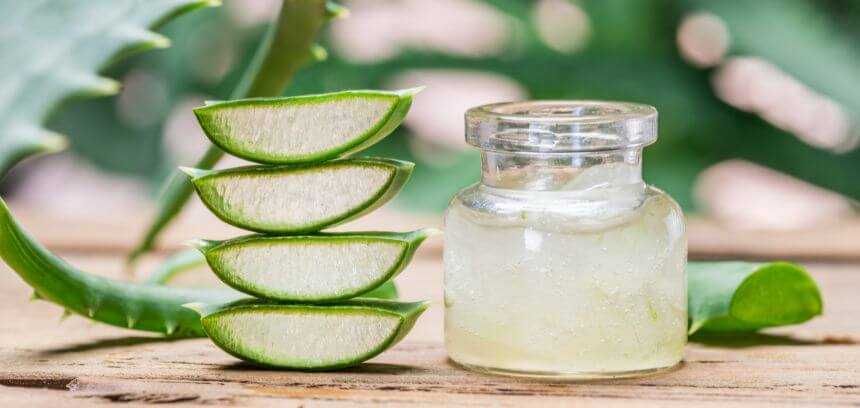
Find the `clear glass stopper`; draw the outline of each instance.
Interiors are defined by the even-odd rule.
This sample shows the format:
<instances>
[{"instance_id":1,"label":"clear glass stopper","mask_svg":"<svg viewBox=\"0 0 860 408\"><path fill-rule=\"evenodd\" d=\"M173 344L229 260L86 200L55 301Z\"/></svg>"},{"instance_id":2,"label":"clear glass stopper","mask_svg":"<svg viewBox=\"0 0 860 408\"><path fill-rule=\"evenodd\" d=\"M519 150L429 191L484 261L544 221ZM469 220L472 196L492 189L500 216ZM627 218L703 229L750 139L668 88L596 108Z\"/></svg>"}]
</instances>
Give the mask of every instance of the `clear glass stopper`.
<instances>
[{"instance_id":1,"label":"clear glass stopper","mask_svg":"<svg viewBox=\"0 0 860 408\"><path fill-rule=\"evenodd\" d=\"M560 153L591 152L641 148L654 142L657 137L657 110L649 105L621 102L587 101L538 101L495 103L471 108L466 114L466 142L485 150L508 152Z\"/></svg>"}]
</instances>

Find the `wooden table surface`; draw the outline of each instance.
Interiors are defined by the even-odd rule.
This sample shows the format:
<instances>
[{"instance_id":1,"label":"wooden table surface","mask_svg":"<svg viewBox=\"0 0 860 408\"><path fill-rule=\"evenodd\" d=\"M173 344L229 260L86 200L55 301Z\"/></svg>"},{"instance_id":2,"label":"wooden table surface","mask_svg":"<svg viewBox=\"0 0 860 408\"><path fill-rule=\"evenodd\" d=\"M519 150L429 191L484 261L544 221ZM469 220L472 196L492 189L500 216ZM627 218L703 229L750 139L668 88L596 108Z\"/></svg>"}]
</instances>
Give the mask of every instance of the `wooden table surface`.
<instances>
[{"instance_id":1,"label":"wooden table surface","mask_svg":"<svg viewBox=\"0 0 860 408\"><path fill-rule=\"evenodd\" d=\"M29 301L30 291L13 272L0 265L0 401L7 406L72 406L117 403L135 404L166 403L197 405L277 406L567 406L573 403L600 406L631 405L683 406L784 405L790 403L814 405L860 405L860 265L849 259L807 264L824 291L825 315L804 325L773 330L763 334L721 341L705 340L688 345L683 366L673 372L645 378L581 383L541 382L480 375L461 370L448 362L442 342L441 271L439 245L430 245L418 253L412 265L397 279L404 299L432 299L433 305L408 337L397 346L362 366L335 373L308 373L262 370L242 363L202 339L169 341L137 332L98 325L76 316L60 321L61 309L51 303ZM99 246L68 235L69 242L51 242L60 255L82 269L110 276L121 276L122 248ZM57 223L49 231L34 218L22 220L35 236L44 239L56 233ZM61 229L72 232L76 226L66 223Z\"/></svg>"}]
</instances>

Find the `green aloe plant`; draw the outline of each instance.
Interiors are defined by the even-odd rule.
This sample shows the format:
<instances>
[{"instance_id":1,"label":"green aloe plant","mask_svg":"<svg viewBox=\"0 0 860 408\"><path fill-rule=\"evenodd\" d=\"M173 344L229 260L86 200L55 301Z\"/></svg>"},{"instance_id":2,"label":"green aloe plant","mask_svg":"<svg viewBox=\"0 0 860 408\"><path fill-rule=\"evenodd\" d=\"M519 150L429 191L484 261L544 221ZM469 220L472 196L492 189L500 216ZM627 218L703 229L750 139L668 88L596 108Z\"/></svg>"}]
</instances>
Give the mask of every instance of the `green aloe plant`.
<instances>
[{"instance_id":1,"label":"green aloe plant","mask_svg":"<svg viewBox=\"0 0 860 408\"><path fill-rule=\"evenodd\" d=\"M34 155L55 152L63 149L66 145L65 137L43 127L44 123L62 102L74 98L106 96L116 94L120 88L118 81L98 75L109 65L132 54L170 46L170 39L151 31L174 17L195 9L219 4L219 0L155 0L142 2L133 0L100 0L84 1L55 0L51 1L0 1L0 26L4 27L0 36L0 73L3 79L0 89L0 177L18 162Z\"/></svg>"},{"instance_id":2,"label":"green aloe plant","mask_svg":"<svg viewBox=\"0 0 860 408\"><path fill-rule=\"evenodd\" d=\"M78 270L44 248L19 226L4 202L0 199L0 256L8 266L20 275L22 279L34 289L33 298L45 300L59 305L69 313L77 314L106 324L138 330L157 332L175 336L200 336L204 335L197 315L181 306L190 302L221 302L237 300L246 297L241 293L226 289L193 289L175 288L153 284L136 284L109 279Z\"/></svg>"},{"instance_id":3,"label":"green aloe plant","mask_svg":"<svg viewBox=\"0 0 860 408\"><path fill-rule=\"evenodd\" d=\"M218 3L204 0L105 1L81 2L56 0L47 2L3 2L0 6L0 18L10 19L8 33L0 38L4 52L0 58L0 72L7 73L0 104L0 163L5 169L26 156L56 147L61 143L38 125L59 102L71 96L104 94L117 88L116 82L96 76L95 71L104 65L132 52L168 45L166 38L145 30L187 10ZM204 334L196 314L180 305L191 302L223 302L244 298L241 293L227 289L189 289L161 286L160 283L202 261L202 256L181 254L158 269L150 282L135 284L101 277L76 269L40 245L20 227L4 203L0 199L0 257L34 289L34 298L53 302L72 313L115 326L179 336L200 336ZM285 0L277 20L270 29L234 94L259 96L279 94L296 70L319 53L312 41L324 21L342 14L344 9L320 0ZM391 282L385 282L364 296L396 297L396 290ZM52 70L35 63L45 58L40 52L55 51ZM25 98L12 101L4 98L14 96L28 77L28 92ZM168 197L182 196L186 183L182 185L167 192ZM41 28L52 36L24 38ZM48 45L54 33L65 41ZM162 207L162 217L172 217L171 209ZM90 27L108 27L102 32L89 32ZM92 25L93 18L103 24Z\"/></svg>"},{"instance_id":4,"label":"green aloe plant","mask_svg":"<svg viewBox=\"0 0 860 408\"><path fill-rule=\"evenodd\" d=\"M33 299L49 301L63 307L67 314L76 314L103 323L124 328L161 333L171 336L186 337L204 337L198 314L182 306L188 303L223 303L248 298L245 294L226 288L183 288L163 286L174 274L203 259L197 252L192 259L187 252L167 265L173 268L164 268L157 274L159 282L132 283L106 278L77 269L46 249L21 228L4 201L0 198L0 258L28 284L34 289ZM388 299L397 298L396 288L389 281L362 296Z\"/></svg>"}]
</instances>

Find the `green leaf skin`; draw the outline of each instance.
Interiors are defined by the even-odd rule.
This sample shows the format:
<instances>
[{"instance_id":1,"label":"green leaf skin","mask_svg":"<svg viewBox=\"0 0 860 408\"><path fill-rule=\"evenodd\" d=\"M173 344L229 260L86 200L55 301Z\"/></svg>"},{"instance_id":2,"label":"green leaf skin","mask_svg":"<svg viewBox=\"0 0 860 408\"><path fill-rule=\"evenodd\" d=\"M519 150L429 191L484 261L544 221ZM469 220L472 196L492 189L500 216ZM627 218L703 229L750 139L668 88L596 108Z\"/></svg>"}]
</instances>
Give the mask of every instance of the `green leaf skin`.
<instances>
[{"instance_id":1,"label":"green leaf skin","mask_svg":"<svg viewBox=\"0 0 860 408\"><path fill-rule=\"evenodd\" d=\"M207 104L194 110L200 124L210 141L226 152L249 161L266 164L290 164L322 161L354 154L371 146L384 138L400 125L411 105L413 97L421 88L394 92L366 90L348 91L323 94L276 98L254 98ZM373 102L389 105L372 120L371 125L359 133L344 137L329 129L345 129L360 117L370 116L372 112L349 112L347 108L351 103L364 103L366 111ZM285 147L280 150L265 145L261 140L291 139L296 140L311 139L315 142L335 137L345 138L340 144L335 142L323 149L301 152ZM300 115L297 110L326 106L325 112L330 112L330 117L317 117L326 114L317 112L311 125L298 130L286 114ZM231 126L236 115L253 117L242 118L250 123L242 130ZM283 115L283 123L262 123L275 114ZM295 134L286 134L284 129L293 129Z\"/></svg>"},{"instance_id":2,"label":"green leaf skin","mask_svg":"<svg viewBox=\"0 0 860 408\"><path fill-rule=\"evenodd\" d=\"M432 229L424 229L406 233L374 232L320 233L314 235L280 236L253 235L225 241L197 241L197 247L204 255L210 267L217 277L230 287L255 297L279 301L318 303L337 301L365 295L397 276L411 260L416 249L430 235L437 231ZM335 272L321 267L314 269L314 265L322 261L315 261L307 268L301 268L302 276L297 278L303 281L311 279L316 283L312 286L317 289L314 294L300 293L295 274L282 273L282 282L274 283L269 276L267 281L248 274L249 267L239 263L243 250L269 255L271 264L259 266L268 259L252 259L256 274L263 270L266 274L282 272L284 267L278 263L282 258L272 259L272 253L277 251L285 255L292 251L301 255L303 249L312 248L317 251L314 258L325 260L338 259L341 263L350 261L350 270L359 268L359 264L352 263L346 251L360 258L374 257L375 253L357 254L351 251L371 251L374 247L385 246L397 250L397 255L380 270L356 270L365 279L373 277L358 284L349 280L350 287L345 287L341 276L333 276ZM326 292L319 292L319 287L326 288Z\"/></svg>"},{"instance_id":3,"label":"green leaf skin","mask_svg":"<svg viewBox=\"0 0 860 408\"><path fill-rule=\"evenodd\" d=\"M242 79L236 89L232 92L231 99L257 97L276 96L282 94L295 73L312 59L312 50L317 35L326 21L336 17L330 13L336 6L327 4L325 0L283 0L277 20L271 25L264 39L259 46L250 65L243 74ZM179 213L188 201L193 191L191 184L181 172L175 171L167 180L162 188L155 217L139 243L130 253L127 262L130 266L138 257L151 249L160 233ZM202 169L212 169L225 153L219 147L212 145L193 166ZM336 14L344 15L342 11Z\"/></svg>"},{"instance_id":4,"label":"green leaf skin","mask_svg":"<svg viewBox=\"0 0 860 408\"><path fill-rule=\"evenodd\" d=\"M314 232L355 219L381 206L396 195L408 179L414 167L412 163L392 159L378 158L336 160L312 165L274 166L250 166L216 171L184 168L204 204L218 217L227 223L250 231L274 234L297 234ZM283 179L306 176L312 172L341 171L362 168L382 170L388 174L384 182L373 186L373 191L360 203L350 208L332 212L299 222L288 220L289 215L266 214L269 219L261 219L260 214L254 214L252 206L281 197L290 201L291 205L300 204L312 206L325 201L326 195L331 193L332 188L338 188L343 191L350 191L352 184L366 181L333 176L323 184L308 186L292 183L285 187L271 181L274 179ZM306 197L291 196L290 191L280 191L283 190L305 188ZM233 194L241 189L241 194Z\"/></svg>"},{"instance_id":5,"label":"green leaf skin","mask_svg":"<svg viewBox=\"0 0 860 408\"><path fill-rule=\"evenodd\" d=\"M243 294L231 290L170 288L164 286L126 283L94 275L78 270L47 250L21 229L4 202L0 199L0 258L34 289L36 297L58 304L70 312L104 323L119 327L162 333L175 336L194 337L204 336L198 316L181 305L191 302L227 302L243 298Z\"/></svg>"},{"instance_id":6,"label":"green leaf skin","mask_svg":"<svg viewBox=\"0 0 860 408\"><path fill-rule=\"evenodd\" d=\"M685 0L681 3L686 9L697 12L710 12L717 16L726 27L731 40L728 58L754 56L777 66L804 85L833 99L856 124L860 110L860 94L855 90L860 89L860 54L857 47L857 38L844 31L840 31L825 11L827 7L821 7L815 2L800 0L783 0L774 5L767 2ZM850 151L855 144L851 137L830 149L839 153Z\"/></svg>"},{"instance_id":7,"label":"green leaf skin","mask_svg":"<svg viewBox=\"0 0 860 408\"><path fill-rule=\"evenodd\" d=\"M98 72L119 60L132 54L170 46L169 39L150 30L183 13L203 7L219 5L215 0L92 0L12 1L0 1L0 27L4 27L0 36L0 75L3 79L0 89L0 178L17 163L31 156L59 151L67 144L63 137L42 127L44 122L62 103L71 99L98 97L116 94L120 88L119 82L100 76Z\"/></svg>"},{"instance_id":8,"label":"green leaf skin","mask_svg":"<svg viewBox=\"0 0 860 408\"><path fill-rule=\"evenodd\" d=\"M319 371L334 370L357 365L380 354L400 341L411 329L420 315L429 305L425 302L400 302L359 298L325 306L268 302L256 299L220 305L194 304L186 305L201 314L203 327L210 339L224 351L240 359L259 365L267 367L307 371ZM393 328L385 328L378 342L353 355L346 355L326 360L303 355L297 348L308 347L307 353L316 355L322 351L313 350L314 347L331 347L331 343L349 334L338 332L338 329L355 328L349 318L356 315L379 318L387 321L394 320ZM276 331L278 316L300 316L306 320L326 320L342 318L342 322L334 329L323 332L311 332L299 324L285 327L286 331ZM238 326L237 319L273 322L265 324L258 333ZM374 325L351 335L367 336L369 331L382 329ZM262 342L274 350L267 350L252 344ZM347 343L360 343L362 338L358 337Z\"/></svg>"},{"instance_id":9,"label":"green leaf skin","mask_svg":"<svg viewBox=\"0 0 860 408\"><path fill-rule=\"evenodd\" d=\"M802 323L822 313L823 305L819 290L815 282L803 268L795 264L784 262L760 263L736 262L690 262L687 267L688 279L688 312L691 320L689 334L699 331L729 332L752 331L769 327Z\"/></svg>"},{"instance_id":10,"label":"green leaf skin","mask_svg":"<svg viewBox=\"0 0 860 408\"><path fill-rule=\"evenodd\" d=\"M198 267L206 264L206 258L197 250L193 249L190 249L173 254L165 260L154 270L150 274L143 283L158 285L166 285L176 277L184 272L189 271Z\"/></svg>"}]
</instances>

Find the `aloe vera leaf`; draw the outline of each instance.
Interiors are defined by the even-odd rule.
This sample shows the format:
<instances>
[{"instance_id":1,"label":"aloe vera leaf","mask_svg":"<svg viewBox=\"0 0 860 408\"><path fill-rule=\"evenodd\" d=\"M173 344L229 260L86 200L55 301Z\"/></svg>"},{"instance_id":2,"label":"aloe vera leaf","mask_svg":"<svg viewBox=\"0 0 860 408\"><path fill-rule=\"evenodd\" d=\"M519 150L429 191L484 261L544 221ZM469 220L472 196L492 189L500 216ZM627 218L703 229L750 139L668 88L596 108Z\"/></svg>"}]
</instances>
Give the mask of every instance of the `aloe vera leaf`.
<instances>
[{"instance_id":1,"label":"aloe vera leaf","mask_svg":"<svg viewBox=\"0 0 860 408\"><path fill-rule=\"evenodd\" d=\"M105 67L131 54L170 46L170 40L151 30L172 18L194 9L219 4L213 0L161 0L153 1L115 0L65 1L0 1L0 75L4 79L0 85L0 177L20 161L34 155L55 152L63 149L67 144L64 137L44 128L43 124L57 107L69 99L112 95L118 92L120 87L117 81L97 74Z\"/></svg>"},{"instance_id":2,"label":"aloe vera leaf","mask_svg":"<svg viewBox=\"0 0 860 408\"><path fill-rule=\"evenodd\" d=\"M44 248L19 226L5 203L0 198L0 258L34 289L34 297L56 303L70 312L104 323L119 327L162 333L175 336L204 336L197 314L181 306L190 302L227 302L243 298L243 294L232 290L171 288L164 286L126 283L94 275L78 270Z\"/></svg>"},{"instance_id":3,"label":"aloe vera leaf","mask_svg":"<svg viewBox=\"0 0 860 408\"><path fill-rule=\"evenodd\" d=\"M801 323L821 314L823 308L821 295L815 281L803 268L796 264L785 262L757 263L739 262L690 262L687 267L688 279L688 311L690 319L689 335L699 331L751 331L768 327Z\"/></svg>"},{"instance_id":4,"label":"aloe vera leaf","mask_svg":"<svg viewBox=\"0 0 860 408\"><path fill-rule=\"evenodd\" d=\"M763 2L686 0L682 3L687 9L714 13L725 24L731 37L729 54L736 56L755 56L776 65L805 85L828 96L841 105L852 120L852 126L857 126L860 109L860 95L856 91L860 86L860 54L857 47L857 39L846 32L840 32L835 24L826 15L824 7L817 7L817 3L800 0L783 0L776 6ZM846 145L836 146L836 150L850 149L853 141L849 140Z\"/></svg>"},{"instance_id":5,"label":"aloe vera leaf","mask_svg":"<svg viewBox=\"0 0 860 408\"><path fill-rule=\"evenodd\" d=\"M188 249L190 250L181 251L171 256L157 267L148 277L143 283L153 285L167 285L178 276L207 264L206 258L200 250L196 249ZM394 281L387 281L372 289L362 294L362 297L385 299L397 299L398 293ZM419 230L414 233L420 233Z\"/></svg>"},{"instance_id":6,"label":"aloe vera leaf","mask_svg":"<svg viewBox=\"0 0 860 408\"><path fill-rule=\"evenodd\" d=\"M196 241L196 245L203 254L215 275L226 284L240 291L256 297L281 301L306 302L329 302L361 296L397 276L410 261L416 249L429 236L437 231L432 229L424 229L406 233L372 232L321 233L314 235L280 236L253 235L225 241Z\"/></svg>"},{"instance_id":7,"label":"aloe vera leaf","mask_svg":"<svg viewBox=\"0 0 860 408\"><path fill-rule=\"evenodd\" d=\"M401 302L358 298L326 306L269 302L256 299L221 305L191 304L187 306L196 310L201 314L203 327L210 339L219 347L233 356L262 366L312 371L333 370L356 365L376 356L397 343L410 331L418 317L429 305L425 302Z\"/></svg>"},{"instance_id":8,"label":"aloe vera leaf","mask_svg":"<svg viewBox=\"0 0 860 408\"><path fill-rule=\"evenodd\" d=\"M189 249L183 251L177 252L166 259L154 269L144 281L145 284L163 285L167 284L180 274L189 271L206 264L206 259L197 249Z\"/></svg>"},{"instance_id":9,"label":"aloe vera leaf","mask_svg":"<svg viewBox=\"0 0 860 408\"><path fill-rule=\"evenodd\" d=\"M408 111L414 95L420 88L394 92L382 91L348 91L324 94L277 98L259 98L239 100L210 104L194 110L198 121L209 139L224 151L247 160L267 164L286 164L322 161L350 155L367 148L381 140L399 126Z\"/></svg>"},{"instance_id":10,"label":"aloe vera leaf","mask_svg":"<svg viewBox=\"0 0 860 408\"><path fill-rule=\"evenodd\" d=\"M339 14L331 12L339 7L322 0L283 0L277 20L270 27L236 89L232 92L231 99L281 95L296 71L312 59L315 38L325 22ZM155 217L138 244L129 254L127 264L133 264L138 257L152 248L159 234L178 214L191 196L193 189L185 176L180 171L174 171L167 180L162 188ZM202 169L211 169L225 153L213 144L193 166Z\"/></svg>"},{"instance_id":11,"label":"aloe vera leaf","mask_svg":"<svg viewBox=\"0 0 860 408\"><path fill-rule=\"evenodd\" d=\"M392 159L378 158L336 160L312 165L282 166L251 166L222 170L183 169L189 176L202 201L215 215L227 223L244 229L262 233L295 234L313 232L357 218L377 208L392 198L402 187L408 179L414 167L412 163Z\"/></svg>"}]
</instances>

